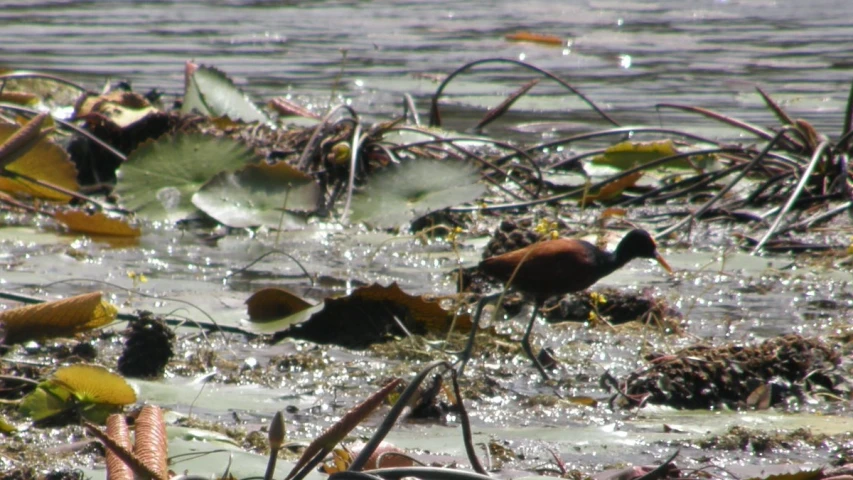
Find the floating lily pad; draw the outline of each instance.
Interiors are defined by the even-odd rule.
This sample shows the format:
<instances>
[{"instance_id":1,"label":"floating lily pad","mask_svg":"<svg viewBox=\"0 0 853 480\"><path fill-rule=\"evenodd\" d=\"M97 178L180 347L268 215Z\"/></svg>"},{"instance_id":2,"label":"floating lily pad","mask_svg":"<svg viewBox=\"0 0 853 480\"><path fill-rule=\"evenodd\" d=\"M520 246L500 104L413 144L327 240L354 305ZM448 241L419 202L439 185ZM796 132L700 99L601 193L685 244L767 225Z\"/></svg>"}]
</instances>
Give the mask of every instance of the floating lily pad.
<instances>
[{"instance_id":1,"label":"floating lily pad","mask_svg":"<svg viewBox=\"0 0 853 480\"><path fill-rule=\"evenodd\" d=\"M481 196L485 191L485 186L479 182L480 174L472 165L463 163L428 160L412 160L395 167L390 167L371 178L363 192L354 198L352 208L352 221L364 221L380 227L394 227L434 211L472 201Z\"/></svg>"},{"instance_id":2,"label":"floating lily pad","mask_svg":"<svg viewBox=\"0 0 853 480\"><path fill-rule=\"evenodd\" d=\"M592 160L593 164L611 166L621 170L625 170L679 153L671 139L647 142L634 142L628 141L619 143L608 148L604 154L595 156ZM677 168L690 168L695 165L683 158L666 163L664 167Z\"/></svg>"},{"instance_id":3,"label":"floating lily pad","mask_svg":"<svg viewBox=\"0 0 853 480\"><path fill-rule=\"evenodd\" d=\"M387 340L389 335L404 334L398 326L401 321L412 333L422 333L429 331L445 334L454 322L454 314L446 310L437 301L421 296L411 296L394 283L387 287L377 284L357 288L348 296L336 298L326 298L322 304L301 310L285 319L258 325L267 332L272 328L284 326L293 327L281 332L280 337L289 336L306 339L319 343L330 343L357 348ZM456 319L455 327L463 331L471 328L471 316L463 315Z\"/></svg>"},{"instance_id":4,"label":"floating lily pad","mask_svg":"<svg viewBox=\"0 0 853 480\"><path fill-rule=\"evenodd\" d=\"M290 213L294 211L307 212L315 211L322 196L321 188L311 177L283 163L273 165L263 164L247 166L235 172L221 172L204 185L192 198L192 203L201 210L225 225L237 228L264 226L272 228L298 228L305 225L304 218Z\"/></svg>"},{"instance_id":5,"label":"floating lily pad","mask_svg":"<svg viewBox=\"0 0 853 480\"><path fill-rule=\"evenodd\" d=\"M259 160L248 146L234 140L196 134L175 134L162 136L156 140L146 142L130 154L127 160L117 172L118 180L115 192L120 196L124 206L152 220L168 219L174 221L184 217L195 209L191 201L191 196L214 175L224 170L234 170Z\"/></svg>"},{"instance_id":6,"label":"floating lily pad","mask_svg":"<svg viewBox=\"0 0 853 480\"><path fill-rule=\"evenodd\" d=\"M261 322L283 318L305 310L311 308L312 304L292 293L282 288L268 287L255 292L246 302L249 317L252 322Z\"/></svg>"},{"instance_id":7,"label":"floating lily pad","mask_svg":"<svg viewBox=\"0 0 853 480\"><path fill-rule=\"evenodd\" d=\"M267 118L225 74L216 68L204 66L197 66L188 62L186 70L186 84L184 100L181 109L183 113L197 112L210 117L218 117L227 116L232 119L239 120L249 123L254 122L267 122Z\"/></svg>"},{"instance_id":8,"label":"floating lily pad","mask_svg":"<svg viewBox=\"0 0 853 480\"><path fill-rule=\"evenodd\" d=\"M23 399L20 405L20 410L37 421L45 419L75 408L86 418L93 422L102 423L108 415L119 410L124 406L136 402L136 394L123 378L100 366L79 364L60 368L55 372L51 378L43 382L32 392Z\"/></svg>"}]
</instances>

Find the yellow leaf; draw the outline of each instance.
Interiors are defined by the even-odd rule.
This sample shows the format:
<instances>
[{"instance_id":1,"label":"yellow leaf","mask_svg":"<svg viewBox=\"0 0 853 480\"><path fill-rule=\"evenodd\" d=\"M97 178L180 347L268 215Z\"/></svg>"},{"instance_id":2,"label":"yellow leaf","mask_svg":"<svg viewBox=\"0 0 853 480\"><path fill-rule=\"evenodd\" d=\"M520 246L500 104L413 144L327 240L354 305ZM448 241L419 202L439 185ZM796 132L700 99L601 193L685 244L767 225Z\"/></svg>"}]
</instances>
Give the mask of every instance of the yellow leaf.
<instances>
[{"instance_id":1,"label":"yellow leaf","mask_svg":"<svg viewBox=\"0 0 853 480\"><path fill-rule=\"evenodd\" d=\"M75 112L76 118L84 118L93 115L107 119L120 129L135 123L151 114L155 114L159 111L152 106L146 98L138 93L121 91L116 90L103 95L91 95L79 102Z\"/></svg>"},{"instance_id":2,"label":"yellow leaf","mask_svg":"<svg viewBox=\"0 0 853 480\"><path fill-rule=\"evenodd\" d=\"M0 322L5 326L7 343L15 343L35 338L45 338L72 335L79 332L99 327L114 321L118 310L110 303L102 301L100 292L85 294L56 301L21 307L0 312Z\"/></svg>"},{"instance_id":3,"label":"yellow leaf","mask_svg":"<svg viewBox=\"0 0 853 480\"><path fill-rule=\"evenodd\" d=\"M130 226L125 219L109 217L102 212L96 212L91 214L78 210L66 210L55 213L54 217L59 221L66 225L71 231L99 235L129 237L136 237L140 236L141 232L139 228Z\"/></svg>"},{"instance_id":4,"label":"yellow leaf","mask_svg":"<svg viewBox=\"0 0 853 480\"><path fill-rule=\"evenodd\" d=\"M660 141L640 142L634 142L628 141L622 142L607 148L604 154L595 156L592 160L593 164L608 165L625 170L665 157L674 155L678 153L672 140L658 140ZM691 165L684 160L667 164L668 167L677 166L683 168L687 168Z\"/></svg>"},{"instance_id":5,"label":"yellow leaf","mask_svg":"<svg viewBox=\"0 0 853 480\"><path fill-rule=\"evenodd\" d=\"M592 397L584 396L570 396L562 399L562 401L571 404L584 406L591 407L595 407L598 405L598 401Z\"/></svg>"},{"instance_id":6,"label":"yellow leaf","mask_svg":"<svg viewBox=\"0 0 853 480\"><path fill-rule=\"evenodd\" d=\"M77 191L79 187L76 179L77 171L65 150L47 139L43 138L27 148L26 152L5 167L6 175L0 177L0 191L56 201L66 202L71 199L68 195L46 187L38 185L22 178L14 178L15 173L46 182L71 191ZM4 143L21 128L11 124L0 124L0 144Z\"/></svg>"},{"instance_id":7,"label":"yellow leaf","mask_svg":"<svg viewBox=\"0 0 853 480\"><path fill-rule=\"evenodd\" d=\"M119 406L136 403L136 394L127 382L120 376L111 372L104 367L93 365L78 364L60 368L54 373L52 379L69 389L77 398L87 402Z\"/></svg>"},{"instance_id":8,"label":"yellow leaf","mask_svg":"<svg viewBox=\"0 0 853 480\"><path fill-rule=\"evenodd\" d=\"M612 199L621 195L624 190L634 185L642 175L642 172L634 172L634 173L621 178L615 181L606 184L600 188L598 192L585 195L579 202L581 206L585 206L592 201Z\"/></svg>"}]
</instances>

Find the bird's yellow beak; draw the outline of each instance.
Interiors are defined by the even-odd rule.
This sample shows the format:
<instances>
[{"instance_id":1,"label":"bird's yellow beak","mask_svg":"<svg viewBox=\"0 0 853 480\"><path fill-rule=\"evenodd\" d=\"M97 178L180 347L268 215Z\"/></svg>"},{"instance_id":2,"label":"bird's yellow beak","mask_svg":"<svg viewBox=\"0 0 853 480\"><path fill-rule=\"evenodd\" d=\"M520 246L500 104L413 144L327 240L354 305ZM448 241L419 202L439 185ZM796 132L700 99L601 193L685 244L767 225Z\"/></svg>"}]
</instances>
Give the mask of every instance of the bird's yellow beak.
<instances>
[{"instance_id":1,"label":"bird's yellow beak","mask_svg":"<svg viewBox=\"0 0 853 480\"><path fill-rule=\"evenodd\" d=\"M655 253L655 258L656 260L668 273L673 274L673 270L670 266L659 253Z\"/></svg>"}]
</instances>

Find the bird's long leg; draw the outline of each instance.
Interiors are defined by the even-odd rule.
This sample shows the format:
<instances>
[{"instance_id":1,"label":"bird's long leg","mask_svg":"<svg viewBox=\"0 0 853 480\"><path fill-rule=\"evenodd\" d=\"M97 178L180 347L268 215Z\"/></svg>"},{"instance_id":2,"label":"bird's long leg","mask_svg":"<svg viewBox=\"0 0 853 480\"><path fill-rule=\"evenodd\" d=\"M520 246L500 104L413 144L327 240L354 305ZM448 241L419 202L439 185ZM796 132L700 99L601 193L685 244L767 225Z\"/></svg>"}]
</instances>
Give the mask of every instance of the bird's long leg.
<instances>
[{"instance_id":1,"label":"bird's long leg","mask_svg":"<svg viewBox=\"0 0 853 480\"><path fill-rule=\"evenodd\" d=\"M470 359L473 349L476 334L479 327L479 323L483 308L486 303L499 297L500 294L485 295L478 301L476 309L471 321L472 322L470 335L464 349L461 353L458 362L459 360L460 365L457 373L459 377L462 377L464 372L465 367Z\"/></svg>"},{"instance_id":2,"label":"bird's long leg","mask_svg":"<svg viewBox=\"0 0 853 480\"><path fill-rule=\"evenodd\" d=\"M533 362L535 366L545 380L550 378L546 371L534 353L530 344L530 337L535 320L541 306L541 301L537 300L535 303L534 309L524 335L521 341L522 347L526 354Z\"/></svg>"}]
</instances>

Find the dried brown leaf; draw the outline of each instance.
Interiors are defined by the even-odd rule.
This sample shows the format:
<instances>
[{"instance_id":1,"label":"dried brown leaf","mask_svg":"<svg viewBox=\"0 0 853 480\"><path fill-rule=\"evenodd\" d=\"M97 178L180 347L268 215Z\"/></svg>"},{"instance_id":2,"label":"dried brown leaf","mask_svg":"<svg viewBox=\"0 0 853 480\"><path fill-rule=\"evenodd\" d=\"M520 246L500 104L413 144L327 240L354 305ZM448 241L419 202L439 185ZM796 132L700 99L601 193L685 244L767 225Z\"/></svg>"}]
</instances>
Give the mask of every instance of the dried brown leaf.
<instances>
[{"instance_id":1,"label":"dried brown leaf","mask_svg":"<svg viewBox=\"0 0 853 480\"><path fill-rule=\"evenodd\" d=\"M4 324L6 331L6 343L15 343L35 338L44 338L66 336L108 324L115 319L117 312L116 308L108 302L102 301L101 292L94 292L56 301L21 307L0 312L0 323Z\"/></svg>"},{"instance_id":2,"label":"dried brown leaf","mask_svg":"<svg viewBox=\"0 0 853 480\"><path fill-rule=\"evenodd\" d=\"M136 420L136 431L134 453L141 462L161 477L168 478L168 442L163 414L159 407L152 405L145 405Z\"/></svg>"},{"instance_id":3,"label":"dried brown leaf","mask_svg":"<svg viewBox=\"0 0 853 480\"><path fill-rule=\"evenodd\" d=\"M285 289L273 287L260 289L246 300L248 315L252 321L264 321L282 318L304 310L313 306L301 298Z\"/></svg>"},{"instance_id":4,"label":"dried brown leaf","mask_svg":"<svg viewBox=\"0 0 853 480\"><path fill-rule=\"evenodd\" d=\"M137 237L141 235L141 230L137 227L130 226L126 219L110 217L102 212L96 212L91 214L80 210L67 210L55 212L54 216L56 219L66 225L71 231L106 236L133 237Z\"/></svg>"},{"instance_id":5,"label":"dried brown leaf","mask_svg":"<svg viewBox=\"0 0 853 480\"><path fill-rule=\"evenodd\" d=\"M117 444L129 452L132 446L130 439L129 430L124 415L120 414L113 414L108 417L106 423L106 434ZM112 449L107 449L106 456L107 477L112 480L133 480L134 476L132 468L126 463Z\"/></svg>"},{"instance_id":6,"label":"dried brown leaf","mask_svg":"<svg viewBox=\"0 0 853 480\"><path fill-rule=\"evenodd\" d=\"M3 169L3 176L0 176L0 191L56 201L68 202L70 196L47 187L39 185L25 178L30 178L71 191L77 191L79 187L77 180L77 170L66 151L46 138L45 132L40 129L41 125L36 117L23 127L9 124L0 124L0 165Z\"/></svg>"}]
</instances>

